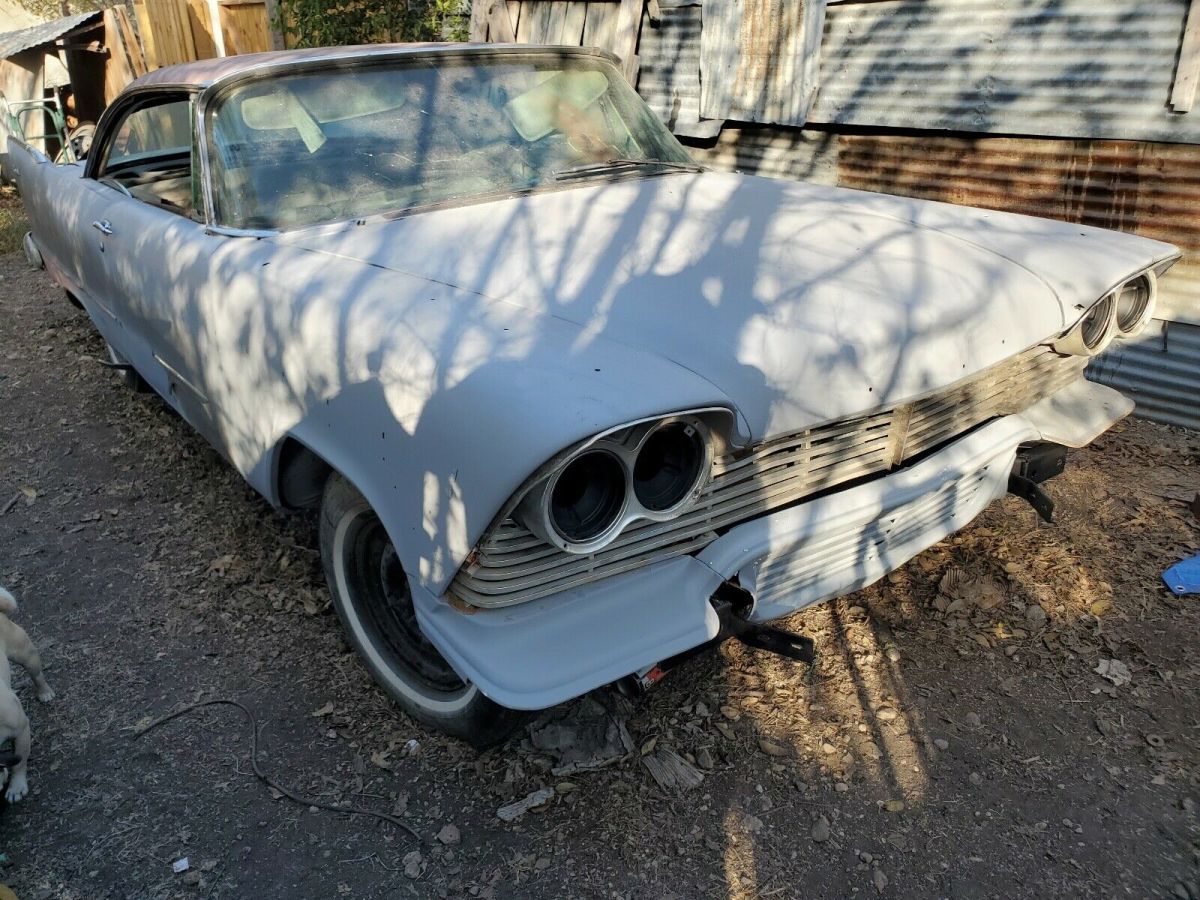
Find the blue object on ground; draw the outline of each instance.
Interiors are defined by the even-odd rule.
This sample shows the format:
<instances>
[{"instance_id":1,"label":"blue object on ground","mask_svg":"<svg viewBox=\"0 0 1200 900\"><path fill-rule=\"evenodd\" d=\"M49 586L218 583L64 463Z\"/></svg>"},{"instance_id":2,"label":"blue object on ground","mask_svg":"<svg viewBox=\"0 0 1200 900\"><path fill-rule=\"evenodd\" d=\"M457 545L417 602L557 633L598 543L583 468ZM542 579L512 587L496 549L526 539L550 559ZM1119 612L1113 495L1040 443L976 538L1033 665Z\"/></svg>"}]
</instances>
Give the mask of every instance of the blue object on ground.
<instances>
[{"instance_id":1,"label":"blue object on ground","mask_svg":"<svg viewBox=\"0 0 1200 900\"><path fill-rule=\"evenodd\" d=\"M1163 573L1163 580L1171 591L1178 595L1194 593L1200 593L1200 555L1183 560L1169 568Z\"/></svg>"}]
</instances>

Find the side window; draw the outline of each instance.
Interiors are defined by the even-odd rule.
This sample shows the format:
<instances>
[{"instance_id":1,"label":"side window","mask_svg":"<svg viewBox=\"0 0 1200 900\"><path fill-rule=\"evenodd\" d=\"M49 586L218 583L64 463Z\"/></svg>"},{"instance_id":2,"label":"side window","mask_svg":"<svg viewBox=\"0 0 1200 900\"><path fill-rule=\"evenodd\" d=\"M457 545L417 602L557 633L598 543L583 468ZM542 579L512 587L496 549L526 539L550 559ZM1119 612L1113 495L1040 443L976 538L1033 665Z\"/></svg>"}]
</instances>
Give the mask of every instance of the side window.
<instances>
[{"instance_id":1,"label":"side window","mask_svg":"<svg viewBox=\"0 0 1200 900\"><path fill-rule=\"evenodd\" d=\"M201 218L195 196L196 183L193 174L192 97L176 94L132 109L115 126L104 141L96 172L97 179L127 193L134 199L195 219Z\"/></svg>"},{"instance_id":2,"label":"side window","mask_svg":"<svg viewBox=\"0 0 1200 900\"><path fill-rule=\"evenodd\" d=\"M156 106L140 108L129 114L120 125L112 141L104 168L112 168L124 163L158 155L190 153L191 142L190 129L190 101L180 100Z\"/></svg>"}]
</instances>

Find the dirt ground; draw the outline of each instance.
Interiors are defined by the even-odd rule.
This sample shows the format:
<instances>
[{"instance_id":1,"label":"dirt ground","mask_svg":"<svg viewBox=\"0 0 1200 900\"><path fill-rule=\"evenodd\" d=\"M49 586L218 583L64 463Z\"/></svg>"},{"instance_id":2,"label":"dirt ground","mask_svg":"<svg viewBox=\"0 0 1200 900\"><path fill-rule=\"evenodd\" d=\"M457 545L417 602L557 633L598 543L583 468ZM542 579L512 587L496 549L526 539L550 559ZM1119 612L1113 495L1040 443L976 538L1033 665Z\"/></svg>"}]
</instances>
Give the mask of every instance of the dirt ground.
<instances>
[{"instance_id":1,"label":"dirt ground","mask_svg":"<svg viewBox=\"0 0 1200 900\"><path fill-rule=\"evenodd\" d=\"M1200 599L1172 598L1159 579L1164 566L1200 548L1200 523L1186 503L1200 486L1200 436L1132 421L1071 458L1068 473L1048 486L1059 505L1058 524L1044 526L1024 503L1011 498L870 590L793 616L787 626L815 637L820 655L815 672L732 644L675 672L626 715L636 750L609 767L562 777L526 733L483 754L414 725L376 690L342 639L321 578L312 517L277 514L155 397L131 393L99 362L104 344L46 277L12 255L0 260L0 580L23 600L19 618L40 644L58 700L38 705L24 673L13 681L36 728L29 798L0 812L1 880L28 898L567 897L1200 897L1200 673L1195 650ZM262 769L311 798L394 813L420 833L420 844L391 824L278 800L250 771L248 728L231 707L206 708L140 736L136 727L194 700L240 699L259 717ZM668 748L696 762L705 780L688 792L657 786L642 757ZM496 817L498 808L549 786L554 798L509 824ZM612 691L594 698L621 713Z\"/></svg>"}]
</instances>

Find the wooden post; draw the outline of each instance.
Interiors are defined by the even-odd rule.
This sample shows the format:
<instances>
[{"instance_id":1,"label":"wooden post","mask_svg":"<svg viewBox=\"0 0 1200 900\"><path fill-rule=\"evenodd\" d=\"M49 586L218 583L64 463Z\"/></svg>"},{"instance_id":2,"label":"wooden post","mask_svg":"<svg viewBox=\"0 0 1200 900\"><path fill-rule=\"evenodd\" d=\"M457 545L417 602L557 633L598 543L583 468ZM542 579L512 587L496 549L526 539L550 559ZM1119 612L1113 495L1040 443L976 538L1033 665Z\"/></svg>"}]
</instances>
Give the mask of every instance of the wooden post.
<instances>
[{"instance_id":1,"label":"wooden post","mask_svg":"<svg viewBox=\"0 0 1200 900\"><path fill-rule=\"evenodd\" d=\"M471 8L469 39L473 42L478 43L487 42L488 16L492 0L473 0Z\"/></svg>"},{"instance_id":2,"label":"wooden post","mask_svg":"<svg viewBox=\"0 0 1200 900\"><path fill-rule=\"evenodd\" d=\"M636 84L638 72L638 62L636 51L644 0L621 0L612 50L621 60L621 68L630 84Z\"/></svg>"},{"instance_id":3,"label":"wooden post","mask_svg":"<svg viewBox=\"0 0 1200 900\"><path fill-rule=\"evenodd\" d=\"M207 0L210 20L212 37L217 56L224 57L228 55L226 49L219 7L218 0Z\"/></svg>"},{"instance_id":4,"label":"wooden post","mask_svg":"<svg viewBox=\"0 0 1200 900\"><path fill-rule=\"evenodd\" d=\"M1190 111L1195 102L1198 82L1200 82L1200 0L1192 0L1187 17L1187 23L1181 46L1179 59L1176 68L1173 88L1170 103L1176 113L1185 113Z\"/></svg>"},{"instance_id":5,"label":"wooden post","mask_svg":"<svg viewBox=\"0 0 1200 900\"><path fill-rule=\"evenodd\" d=\"M508 6L505 0L490 0L489 9L487 19L491 42L498 43L514 43L516 38L509 14Z\"/></svg>"}]
</instances>

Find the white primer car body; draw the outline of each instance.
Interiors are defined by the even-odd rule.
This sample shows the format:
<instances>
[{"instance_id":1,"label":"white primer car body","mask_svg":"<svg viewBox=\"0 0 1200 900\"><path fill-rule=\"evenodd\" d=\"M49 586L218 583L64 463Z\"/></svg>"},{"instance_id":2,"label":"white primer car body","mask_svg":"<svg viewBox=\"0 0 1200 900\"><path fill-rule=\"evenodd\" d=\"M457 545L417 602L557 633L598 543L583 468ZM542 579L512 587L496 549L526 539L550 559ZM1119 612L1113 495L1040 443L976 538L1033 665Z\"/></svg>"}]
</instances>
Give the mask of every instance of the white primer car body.
<instances>
[{"instance_id":1,"label":"white primer car body","mask_svg":"<svg viewBox=\"0 0 1200 900\"><path fill-rule=\"evenodd\" d=\"M724 585L739 593L742 619L764 621L865 586L965 524L1005 491L1020 450L1040 441L1082 447L1133 408L1122 395L1082 379L1087 356L1149 321L1156 279L1179 254L1173 246L1085 226L848 190L704 171L694 166L597 51L464 45L372 47L245 56L160 69L136 81L104 115L88 163L58 167L19 143L12 156L33 227L28 250L85 308L114 352L191 423L274 505L334 507L322 538L328 577L351 637L378 679L413 713L471 737L453 718L483 697L512 709L543 709L716 638L722 624L711 598ZM450 668L429 691L402 672L356 604L348 537L362 516L376 515L387 539L364 566L401 566L406 614ZM638 499L637 458L655 431L671 424L693 482L653 508ZM579 485L616 503L598 533L556 525L584 509L568 497L550 514L568 465L596 452ZM157 170L141 163L155 133L183 140L166 113L135 114L183 101L190 135ZM510 147L522 173L564 153L576 164L524 187L505 183ZM407 149L404 121L428 124L439 150ZM336 147L351 161L287 179ZM367 91L342 91L359 76L384 79ZM327 473L351 487L331 499ZM429 83L407 87L410 71Z\"/></svg>"}]
</instances>

